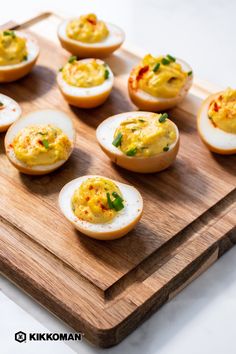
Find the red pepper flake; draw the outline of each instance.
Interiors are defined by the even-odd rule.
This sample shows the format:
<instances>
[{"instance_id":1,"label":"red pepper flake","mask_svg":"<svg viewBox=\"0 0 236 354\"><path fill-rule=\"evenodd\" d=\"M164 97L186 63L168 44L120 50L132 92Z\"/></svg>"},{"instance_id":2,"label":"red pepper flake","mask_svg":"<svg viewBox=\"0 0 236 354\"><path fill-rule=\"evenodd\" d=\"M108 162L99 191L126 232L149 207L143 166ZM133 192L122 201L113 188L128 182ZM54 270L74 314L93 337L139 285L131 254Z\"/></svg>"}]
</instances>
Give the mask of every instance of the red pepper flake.
<instances>
[{"instance_id":1,"label":"red pepper flake","mask_svg":"<svg viewBox=\"0 0 236 354\"><path fill-rule=\"evenodd\" d=\"M149 66L147 65L143 67L139 70L137 77L136 76L137 81L141 79L142 79L143 75L149 70Z\"/></svg>"},{"instance_id":2,"label":"red pepper flake","mask_svg":"<svg viewBox=\"0 0 236 354\"><path fill-rule=\"evenodd\" d=\"M13 145L11 144L8 145L10 146L8 147L13 148Z\"/></svg>"},{"instance_id":3,"label":"red pepper flake","mask_svg":"<svg viewBox=\"0 0 236 354\"><path fill-rule=\"evenodd\" d=\"M38 143L42 146L44 146L43 142L40 140L38 140Z\"/></svg>"},{"instance_id":4,"label":"red pepper flake","mask_svg":"<svg viewBox=\"0 0 236 354\"><path fill-rule=\"evenodd\" d=\"M90 185L89 187L89 191L90 190L94 189L93 185Z\"/></svg>"},{"instance_id":5,"label":"red pepper flake","mask_svg":"<svg viewBox=\"0 0 236 354\"><path fill-rule=\"evenodd\" d=\"M89 201L90 199L90 197L88 195L86 198L86 201Z\"/></svg>"},{"instance_id":6,"label":"red pepper flake","mask_svg":"<svg viewBox=\"0 0 236 354\"><path fill-rule=\"evenodd\" d=\"M87 20L90 24L95 25L96 25L97 21L96 23L96 20L89 18Z\"/></svg>"},{"instance_id":7,"label":"red pepper flake","mask_svg":"<svg viewBox=\"0 0 236 354\"><path fill-rule=\"evenodd\" d=\"M214 104L214 111L217 112L218 112L220 107L218 105L215 101Z\"/></svg>"},{"instance_id":8,"label":"red pepper flake","mask_svg":"<svg viewBox=\"0 0 236 354\"><path fill-rule=\"evenodd\" d=\"M14 108L11 110L14 112L17 110Z\"/></svg>"},{"instance_id":9,"label":"red pepper flake","mask_svg":"<svg viewBox=\"0 0 236 354\"><path fill-rule=\"evenodd\" d=\"M86 214L88 214L88 211L86 210L83 212Z\"/></svg>"},{"instance_id":10,"label":"red pepper flake","mask_svg":"<svg viewBox=\"0 0 236 354\"><path fill-rule=\"evenodd\" d=\"M223 98L223 96L221 94L218 98L219 101L220 99L220 102Z\"/></svg>"}]
</instances>

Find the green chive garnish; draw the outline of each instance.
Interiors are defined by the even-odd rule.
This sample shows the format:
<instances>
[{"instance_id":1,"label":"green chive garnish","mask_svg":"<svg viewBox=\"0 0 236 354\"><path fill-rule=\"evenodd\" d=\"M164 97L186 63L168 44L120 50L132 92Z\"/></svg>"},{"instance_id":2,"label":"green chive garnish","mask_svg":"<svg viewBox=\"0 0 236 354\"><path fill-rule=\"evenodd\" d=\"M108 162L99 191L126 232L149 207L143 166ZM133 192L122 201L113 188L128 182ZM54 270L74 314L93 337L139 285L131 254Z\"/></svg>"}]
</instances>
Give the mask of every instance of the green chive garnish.
<instances>
[{"instance_id":1,"label":"green chive garnish","mask_svg":"<svg viewBox=\"0 0 236 354\"><path fill-rule=\"evenodd\" d=\"M43 136L47 134L48 133L39 132L37 133Z\"/></svg>"},{"instance_id":2,"label":"green chive garnish","mask_svg":"<svg viewBox=\"0 0 236 354\"><path fill-rule=\"evenodd\" d=\"M69 63L72 63L77 60L77 57L75 56L71 56L68 60Z\"/></svg>"},{"instance_id":3,"label":"green chive garnish","mask_svg":"<svg viewBox=\"0 0 236 354\"><path fill-rule=\"evenodd\" d=\"M118 193L114 192L111 194L116 198L120 198L123 203L124 200L123 199Z\"/></svg>"},{"instance_id":4,"label":"green chive garnish","mask_svg":"<svg viewBox=\"0 0 236 354\"><path fill-rule=\"evenodd\" d=\"M135 156L137 152L137 148L133 148L131 149L126 152L127 157L128 156Z\"/></svg>"},{"instance_id":5,"label":"green chive garnish","mask_svg":"<svg viewBox=\"0 0 236 354\"><path fill-rule=\"evenodd\" d=\"M107 194L106 192L108 205L110 209L113 209L113 204L110 197L110 193L108 192Z\"/></svg>"},{"instance_id":6,"label":"green chive garnish","mask_svg":"<svg viewBox=\"0 0 236 354\"><path fill-rule=\"evenodd\" d=\"M189 76L193 75L192 74L192 71L190 71L186 74Z\"/></svg>"},{"instance_id":7,"label":"green chive garnish","mask_svg":"<svg viewBox=\"0 0 236 354\"><path fill-rule=\"evenodd\" d=\"M10 30L7 30L3 32L4 37L5 36L9 36L7 35L12 36L12 38L15 38L16 37L15 32Z\"/></svg>"},{"instance_id":8,"label":"green chive garnish","mask_svg":"<svg viewBox=\"0 0 236 354\"><path fill-rule=\"evenodd\" d=\"M49 147L49 143L47 139L43 139L42 142L45 148L48 149Z\"/></svg>"},{"instance_id":9,"label":"green chive garnish","mask_svg":"<svg viewBox=\"0 0 236 354\"><path fill-rule=\"evenodd\" d=\"M25 56L24 54L23 59L25 62L28 58L28 56L26 55Z\"/></svg>"},{"instance_id":10,"label":"green chive garnish","mask_svg":"<svg viewBox=\"0 0 236 354\"><path fill-rule=\"evenodd\" d=\"M116 147L120 146L121 145L122 137L122 133L119 132L116 137L113 141L112 144Z\"/></svg>"},{"instance_id":11,"label":"green chive garnish","mask_svg":"<svg viewBox=\"0 0 236 354\"><path fill-rule=\"evenodd\" d=\"M2 107L4 105L0 100L0 107Z\"/></svg>"},{"instance_id":12,"label":"green chive garnish","mask_svg":"<svg viewBox=\"0 0 236 354\"><path fill-rule=\"evenodd\" d=\"M113 208L117 211L119 211L123 209L124 207L124 206L120 198L117 198L113 200L112 205L113 203Z\"/></svg>"},{"instance_id":13,"label":"green chive garnish","mask_svg":"<svg viewBox=\"0 0 236 354\"><path fill-rule=\"evenodd\" d=\"M176 60L177 59L169 54L166 55L166 56L170 61L175 62Z\"/></svg>"},{"instance_id":14,"label":"green chive garnish","mask_svg":"<svg viewBox=\"0 0 236 354\"><path fill-rule=\"evenodd\" d=\"M161 62L163 65L169 65L170 64L170 60L166 59L168 58L163 58Z\"/></svg>"},{"instance_id":15,"label":"green chive garnish","mask_svg":"<svg viewBox=\"0 0 236 354\"><path fill-rule=\"evenodd\" d=\"M168 145L167 147L166 145L163 149L164 152L167 152L169 149Z\"/></svg>"},{"instance_id":16,"label":"green chive garnish","mask_svg":"<svg viewBox=\"0 0 236 354\"><path fill-rule=\"evenodd\" d=\"M63 68L62 66L60 69L59 67L59 72L62 72Z\"/></svg>"},{"instance_id":17,"label":"green chive garnish","mask_svg":"<svg viewBox=\"0 0 236 354\"><path fill-rule=\"evenodd\" d=\"M157 72L160 67L160 63L156 63L153 69L153 72Z\"/></svg>"},{"instance_id":18,"label":"green chive garnish","mask_svg":"<svg viewBox=\"0 0 236 354\"><path fill-rule=\"evenodd\" d=\"M167 113L163 113L159 119L160 124L161 123L165 122L168 117L168 114Z\"/></svg>"},{"instance_id":19,"label":"green chive garnish","mask_svg":"<svg viewBox=\"0 0 236 354\"><path fill-rule=\"evenodd\" d=\"M141 122L145 122L145 120L143 119L138 119L140 123Z\"/></svg>"},{"instance_id":20,"label":"green chive garnish","mask_svg":"<svg viewBox=\"0 0 236 354\"><path fill-rule=\"evenodd\" d=\"M115 198L112 202L111 198L109 191L107 194L106 192L108 205L110 209L116 209L114 210L119 211L123 209L124 207L123 203L123 199L115 192L112 193L112 194Z\"/></svg>"},{"instance_id":21,"label":"green chive garnish","mask_svg":"<svg viewBox=\"0 0 236 354\"><path fill-rule=\"evenodd\" d=\"M104 76L105 80L109 78L109 70L107 69L105 69Z\"/></svg>"}]
</instances>

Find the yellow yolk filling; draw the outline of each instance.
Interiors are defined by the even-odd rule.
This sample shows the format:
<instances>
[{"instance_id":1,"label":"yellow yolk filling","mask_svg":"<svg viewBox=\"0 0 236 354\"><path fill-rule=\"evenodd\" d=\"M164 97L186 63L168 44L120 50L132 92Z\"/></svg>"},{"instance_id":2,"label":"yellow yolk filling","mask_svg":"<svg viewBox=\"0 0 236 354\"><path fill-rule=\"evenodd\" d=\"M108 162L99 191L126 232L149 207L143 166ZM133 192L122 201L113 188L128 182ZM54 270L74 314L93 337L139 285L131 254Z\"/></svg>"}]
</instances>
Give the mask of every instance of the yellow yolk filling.
<instances>
[{"instance_id":1,"label":"yellow yolk filling","mask_svg":"<svg viewBox=\"0 0 236 354\"><path fill-rule=\"evenodd\" d=\"M112 199L112 193L116 193L122 197L121 192L118 187L115 183L107 179L100 177L92 177L83 182L79 188L75 190L74 194L71 201L72 209L74 213L79 219L84 220L91 223L105 223L110 221L116 216L117 212L116 210L109 207L107 196L108 192Z\"/></svg>"},{"instance_id":2,"label":"yellow yolk filling","mask_svg":"<svg viewBox=\"0 0 236 354\"><path fill-rule=\"evenodd\" d=\"M160 114L150 113L149 117L140 115L140 117L130 118L122 122L115 132L114 139L116 139L119 135L121 138L119 147L121 151L125 154L129 156L144 157L149 157L163 152L167 152L172 144L176 141L177 137L175 128L172 122L168 119L162 120L162 115Z\"/></svg>"},{"instance_id":3,"label":"yellow yolk filling","mask_svg":"<svg viewBox=\"0 0 236 354\"><path fill-rule=\"evenodd\" d=\"M66 160L70 152L71 147L71 143L67 136L62 132L62 130L52 125L37 125L33 126L30 126L23 129L17 134L12 143L15 155L17 159L29 166L50 165L62 160Z\"/></svg>"},{"instance_id":4,"label":"yellow yolk filling","mask_svg":"<svg viewBox=\"0 0 236 354\"><path fill-rule=\"evenodd\" d=\"M184 85L188 76L188 73L183 71L181 65L174 61L167 58L163 56L158 57L154 57L148 53L143 59L141 63L136 67L134 69L130 78L131 86L132 84L133 89L140 89L149 94L155 97L168 98L172 98L177 96Z\"/></svg>"},{"instance_id":5,"label":"yellow yolk filling","mask_svg":"<svg viewBox=\"0 0 236 354\"><path fill-rule=\"evenodd\" d=\"M87 88L100 85L105 81L106 77L106 70L107 72L106 66L100 63L94 59L89 60L91 61L74 61L70 63L69 62L63 67L62 72L62 76L65 81L70 85L78 87Z\"/></svg>"},{"instance_id":6,"label":"yellow yolk filling","mask_svg":"<svg viewBox=\"0 0 236 354\"><path fill-rule=\"evenodd\" d=\"M89 15L84 15L79 17L79 19L75 19L68 23L66 30L66 33L69 38L86 43L95 43L103 41L109 34L109 31L106 25L103 21L98 20L96 15L94 14L87 14Z\"/></svg>"},{"instance_id":7,"label":"yellow yolk filling","mask_svg":"<svg viewBox=\"0 0 236 354\"><path fill-rule=\"evenodd\" d=\"M209 107L208 114L209 117L212 121L215 126L224 131L230 133L236 134L236 90L235 90L228 88L225 92L218 96L216 99L212 101Z\"/></svg>"},{"instance_id":8,"label":"yellow yolk filling","mask_svg":"<svg viewBox=\"0 0 236 354\"><path fill-rule=\"evenodd\" d=\"M27 56L26 39L17 36L14 31L1 31L0 34L0 66L18 64L25 60L27 60Z\"/></svg>"}]
</instances>

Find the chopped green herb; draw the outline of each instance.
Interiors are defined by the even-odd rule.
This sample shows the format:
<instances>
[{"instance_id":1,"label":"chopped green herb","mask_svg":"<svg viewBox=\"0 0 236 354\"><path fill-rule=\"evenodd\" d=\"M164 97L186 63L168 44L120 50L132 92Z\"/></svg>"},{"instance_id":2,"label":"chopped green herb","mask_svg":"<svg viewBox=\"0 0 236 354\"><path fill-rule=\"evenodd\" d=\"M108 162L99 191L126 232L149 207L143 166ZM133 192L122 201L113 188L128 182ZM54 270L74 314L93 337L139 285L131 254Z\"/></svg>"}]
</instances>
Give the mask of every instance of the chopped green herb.
<instances>
[{"instance_id":1,"label":"chopped green herb","mask_svg":"<svg viewBox=\"0 0 236 354\"><path fill-rule=\"evenodd\" d=\"M193 75L192 74L192 71L190 71L186 74L189 76Z\"/></svg>"},{"instance_id":2,"label":"chopped green herb","mask_svg":"<svg viewBox=\"0 0 236 354\"><path fill-rule=\"evenodd\" d=\"M110 74L108 69L105 69L104 76L105 80L109 78L109 74Z\"/></svg>"},{"instance_id":3,"label":"chopped green herb","mask_svg":"<svg viewBox=\"0 0 236 354\"><path fill-rule=\"evenodd\" d=\"M63 68L62 66L60 69L59 67L59 72L62 72Z\"/></svg>"},{"instance_id":4,"label":"chopped green herb","mask_svg":"<svg viewBox=\"0 0 236 354\"><path fill-rule=\"evenodd\" d=\"M160 63L156 63L153 69L153 72L157 72L160 67Z\"/></svg>"},{"instance_id":5,"label":"chopped green herb","mask_svg":"<svg viewBox=\"0 0 236 354\"><path fill-rule=\"evenodd\" d=\"M136 128L132 128L131 131L134 132L138 130Z\"/></svg>"},{"instance_id":6,"label":"chopped green herb","mask_svg":"<svg viewBox=\"0 0 236 354\"><path fill-rule=\"evenodd\" d=\"M108 205L110 209L113 209L113 204L111 200L110 193L108 192L107 194L106 192Z\"/></svg>"},{"instance_id":7,"label":"chopped green herb","mask_svg":"<svg viewBox=\"0 0 236 354\"><path fill-rule=\"evenodd\" d=\"M168 145L167 147L166 145L163 149L163 151L167 152L169 149Z\"/></svg>"},{"instance_id":8,"label":"chopped green herb","mask_svg":"<svg viewBox=\"0 0 236 354\"><path fill-rule=\"evenodd\" d=\"M4 105L0 100L0 107L2 107Z\"/></svg>"},{"instance_id":9,"label":"chopped green herb","mask_svg":"<svg viewBox=\"0 0 236 354\"><path fill-rule=\"evenodd\" d=\"M71 56L68 60L69 63L72 63L77 60L77 57L75 56Z\"/></svg>"},{"instance_id":10,"label":"chopped green herb","mask_svg":"<svg viewBox=\"0 0 236 354\"><path fill-rule=\"evenodd\" d=\"M165 122L168 117L168 114L167 113L163 113L159 119L160 124L161 123Z\"/></svg>"},{"instance_id":11,"label":"chopped green herb","mask_svg":"<svg viewBox=\"0 0 236 354\"><path fill-rule=\"evenodd\" d=\"M9 36L7 35L12 36L12 38L16 38L15 32L10 30L7 30L3 32L4 37L5 36Z\"/></svg>"},{"instance_id":12,"label":"chopped green herb","mask_svg":"<svg viewBox=\"0 0 236 354\"><path fill-rule=\"evenodd\" d=\"M163 58L161 62L162 62L163 65L169 65L170 64L170 60L166 58Z\"/></svg>"},{"instance_id":13,"label":"chopped green herb","mask_svg":"<svg viewBox=\"0 0 236 354\"><path fill-rule=\"evenodd\" d=\"M113 208L117 211L119 211L123 209L124 207L124 206L122 202L121 198L117 198L113 200L112 205L113 203Z\"/></svg>"},{"instance_id":14,"label":"chopped green herb","mask_svg":"<svg viewBox=\"0 0 236 354\"><path fill-rule=\"evenodd\" d=\"M24 54L23 59L25 62L28 58L28 56L26 55L25 56Z\"/></svg>"},{"instance_id":15,"label":"chopped green herb","mask_svg":"<svg viewBox=\"0 0 236 354\"><path fill-rule=\"evenodd\" d=\"M118 193L114 192L111 194L116 198L120 198L123 203L124 200L123 199Z\"/></svg>"},{"instance_id":16,"label":"chopped green herb","mask_svg":"<svg viewBox=\"0 0 236 354\"><path fill-rule=\"evenodd\" d=\"M133 148L131 149L126 152L127 157L128 156L135 156L137 152L137 148Z\"/></svg>"},{"instance_id":17,"label":"chopped green herb","mask_svg":"<svg viewBox=\"0 0 236 354\"><path fill-rule=\"evenodd\" d=\"M47 134L48 133L39 132L37 133L43 136Z\"/></svg>"},{"instance_id":18,"label":"chopped green herb","mask_svg":"<svg viewBox=\"0 0 236 354\"><path fill-rule=\"evenodd\" d=\"M122 137L122 133L119 132L116 137L113 141L112 144L116 147L120 146L121 145Z\"/></svg>"},{"instance_id":19,"label":"chopped green herb","mask_svg":"<svg viewBox=\"0 0 236 354\"><path fill-rule=\"evenodd\" d=\"M45 148L48 149L49 147L49 143L47 139L43 139L42 142Z\"/></svg>"},{"instance_id":20,"label":"chopped green herb","mask_svg":"<svg viewBox=\"0 0 236 354\"><path fill-rule=\"evenodd\" d=\"M116 209L114 210L119 211L123 209L124 207L123 203L123 199L115 192L112 193L112 194L115 198L112 202L111 197L109 191L106 195L107 195L107 199L108 205L110 209Z\"/></svg>"},{"instance_id":21,"label":"chopped green herb","mask_svg":"<svg viewBox=\"0 0 236 354\"><path fill-rule=\"evenodd\" d=\"M177 59L169 54L166 55L166 56L170 61L175 62L176 60Z\"/></svg>"},{"instance_id":22,"label":"chopped green herb","mask_svg":"<svg viewBox=\"0 0 236 354\"><path fill-rule=\"evenodd\" d=\"M138 119L139 122L145 122L145 120L143 119Z\"/></svg>"}]
</instances>

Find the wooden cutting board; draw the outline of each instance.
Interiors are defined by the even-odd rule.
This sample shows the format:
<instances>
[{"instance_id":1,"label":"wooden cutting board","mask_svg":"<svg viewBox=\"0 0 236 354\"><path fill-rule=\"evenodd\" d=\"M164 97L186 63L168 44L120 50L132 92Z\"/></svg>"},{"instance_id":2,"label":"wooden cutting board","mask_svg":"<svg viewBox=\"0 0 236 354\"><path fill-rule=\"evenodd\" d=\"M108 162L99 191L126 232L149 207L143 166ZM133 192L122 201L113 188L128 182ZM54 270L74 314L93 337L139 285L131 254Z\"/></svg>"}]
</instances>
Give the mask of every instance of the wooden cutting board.
<instances>
[{"instance_id":1,"label":"wooden cutting board","mask_svg":"<svg viewBox=\"0 0 236 354\"><path fill-rule=\"evenodd\" d=\"M61 49L56 37L56 28L60 20L53 14L44 14L22 25L38 36L41 52L39 62L31 74L15 83L0 85L1 92L11 96L21 104L24 113L39 109L56 108L69 113L75 124L77 132L77 142L75 151L64 167L49 175L41 177L32 177L21 174L9 163L5 155L3 146L4 134L0 136L0 271L34 298L77 331L83 332L88 340L103 348L117 344L145 319L206 269L236 242L235 220L236 216L236 156L220 156L210 153L200 140L196 131L196 113L203 98L218 89L208 84L196 82L186 100L177 108L170 111L170 116L178 125L181 135L181 146L177 160L171 168L159 174L143 175L128 172L112 164L99 148L95 138L95 130L99 123L110 115L135 109L127 95L127 76L131 67L139 61L138 55L125 49L119 51L107 60L116 76L114 89L108 101L101 107L87 111L70 107L63 99L56 85L56 73L68 57L68 53ZM70 223L63 217L58 208L58 193L67 182L85 174L99 174L136 186L144 197L144 216L133 232L121 239L109 242L98 241L87 238L76 231Z\"/></svg>"}]
</instances>

